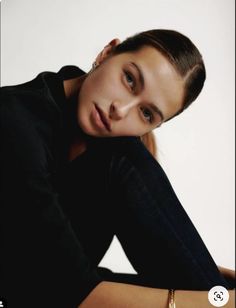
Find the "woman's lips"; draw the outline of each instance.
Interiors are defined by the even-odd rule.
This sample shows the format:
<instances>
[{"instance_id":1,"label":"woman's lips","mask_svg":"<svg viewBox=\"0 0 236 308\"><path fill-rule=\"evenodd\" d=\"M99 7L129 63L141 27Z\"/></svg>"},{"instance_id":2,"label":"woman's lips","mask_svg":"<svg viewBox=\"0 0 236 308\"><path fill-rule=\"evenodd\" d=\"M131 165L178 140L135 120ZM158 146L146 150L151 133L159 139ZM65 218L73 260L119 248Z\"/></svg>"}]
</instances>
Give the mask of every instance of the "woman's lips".
<instances>
[{"instance_id":1,"label":"woman's lips","mask_svg":"<svg viewBox=\"0 0 236 308\"><path fill-rule=\"evenodd\" d=\"M97 104L94 104L95 107L92 112L92 116L95 123L98 127L106 130L110 132L111 130L110 123L108 119L106 117L105 113L99 108Z\"/></svg>"}]
</instances>

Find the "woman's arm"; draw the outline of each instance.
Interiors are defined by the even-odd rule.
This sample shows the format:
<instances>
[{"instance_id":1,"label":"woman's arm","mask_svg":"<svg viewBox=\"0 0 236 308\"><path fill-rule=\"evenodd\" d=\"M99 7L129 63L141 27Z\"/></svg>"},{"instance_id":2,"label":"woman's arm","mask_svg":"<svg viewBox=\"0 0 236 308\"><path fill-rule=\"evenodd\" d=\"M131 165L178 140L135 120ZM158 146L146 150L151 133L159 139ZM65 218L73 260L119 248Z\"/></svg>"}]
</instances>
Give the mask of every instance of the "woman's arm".
<instances>
[{"instance_id":1,"label":"woman's arm","mask_svg":"<svg viewBox=\"0 0 236 308\"><path fill-rule=\"evenodd\" d=\"M97 285L96 287L78 307L79 308L95 308L99 307L108 308L157 308L168 308L168 290L164 289L159 289L113 282L108 282L104 281ZM211 308L213 307L208 300L208 291L199 291L179 290L175 290L175 299L176 307L181 308ZM235 307L235 290L229 290L230 297L228 303L223 307L227 308L231 308Z\"/></svg>"},{"instance_id":2,"label":"woman's arm","mask_svg":"<svg viewBox=\"0 0 236 308\"><path fill-rule=\"evenodd\" d=\"M80 304L79 308L95 308L99 307L108 308L147 308L166 308L168 304L168 290L151 288L121 283L103 281L99 284L93 290L85 300Z\"/></svg>"}]
</instances>

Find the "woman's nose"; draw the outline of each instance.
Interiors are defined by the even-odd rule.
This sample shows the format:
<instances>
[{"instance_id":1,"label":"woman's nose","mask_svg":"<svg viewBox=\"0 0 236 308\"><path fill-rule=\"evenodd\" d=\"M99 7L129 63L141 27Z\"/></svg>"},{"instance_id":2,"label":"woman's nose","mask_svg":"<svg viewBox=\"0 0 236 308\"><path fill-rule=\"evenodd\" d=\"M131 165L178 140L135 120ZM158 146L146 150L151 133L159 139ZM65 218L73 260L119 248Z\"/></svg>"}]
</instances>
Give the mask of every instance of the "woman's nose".
<instances>
[{"instance_id":1,"label":"woman's nose","mask_svg":"<svg viewBox=\"0 0 236 308\"><path fill-rule=\"evenodd\" d=\"M126 117L128 114L130 110L135 104L134 102L130 102L125 104L118 101L113 101L110 107L110 114L109 112L110 118L111 118L115 120L121 120L121 119Z\"/></svg>"}]
</instances>

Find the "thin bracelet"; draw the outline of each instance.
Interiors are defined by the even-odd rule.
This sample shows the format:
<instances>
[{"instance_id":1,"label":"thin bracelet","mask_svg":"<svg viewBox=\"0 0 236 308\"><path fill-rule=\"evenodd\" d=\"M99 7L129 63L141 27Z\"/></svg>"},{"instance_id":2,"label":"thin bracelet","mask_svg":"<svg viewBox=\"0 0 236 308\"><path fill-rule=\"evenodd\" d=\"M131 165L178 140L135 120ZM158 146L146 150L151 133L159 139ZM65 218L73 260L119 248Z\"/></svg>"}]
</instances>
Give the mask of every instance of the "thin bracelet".
<instances>
[{"instance_id":1,"label":"thin bracelet","mask_svg":"<svg viewBox=\"0 0 236 308\"><path fill-rule=\"evenodd\" d=\"M169 308L176 308L175 301L175 290L174 289L170 289L169 292Z\"/></svg>"}]
</instances>

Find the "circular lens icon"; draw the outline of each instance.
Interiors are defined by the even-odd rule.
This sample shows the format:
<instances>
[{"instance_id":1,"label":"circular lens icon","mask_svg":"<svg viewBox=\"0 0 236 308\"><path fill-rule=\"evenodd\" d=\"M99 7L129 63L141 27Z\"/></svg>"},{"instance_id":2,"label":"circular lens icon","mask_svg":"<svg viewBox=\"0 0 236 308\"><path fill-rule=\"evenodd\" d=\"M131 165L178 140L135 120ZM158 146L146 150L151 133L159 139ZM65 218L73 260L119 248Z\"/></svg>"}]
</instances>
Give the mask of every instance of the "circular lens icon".
<instances>
[{"instance_id":1,"label":"circular lens icon","mask_svg":"<svg viewBox=\"0 0 236 308\"><path fill-rule=\"evenodd\" d=\"M229 297L229 293L227 289L221 286L214 286L208 293L208 299L211 304L216 307L221 307L228 303Z\"/></svg>"}]
</instances>

